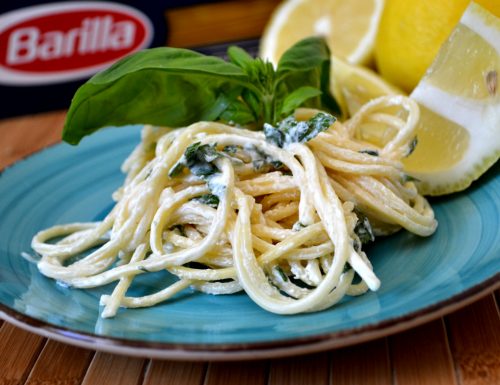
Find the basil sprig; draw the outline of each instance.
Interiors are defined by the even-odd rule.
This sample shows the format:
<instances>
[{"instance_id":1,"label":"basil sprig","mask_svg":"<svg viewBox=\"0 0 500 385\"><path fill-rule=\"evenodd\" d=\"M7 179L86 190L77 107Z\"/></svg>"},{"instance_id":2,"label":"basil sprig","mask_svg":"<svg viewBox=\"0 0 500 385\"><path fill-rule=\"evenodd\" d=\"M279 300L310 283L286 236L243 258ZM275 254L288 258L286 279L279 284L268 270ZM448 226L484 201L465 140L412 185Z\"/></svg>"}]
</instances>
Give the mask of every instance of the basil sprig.
<instances>
[{"instance_id":1,"label":"basil sprig","mask_svg":"<svg viewBox=\"0 0 500 385\"><path fill-rule=\"evenodd\" d=\"M249 125L260 130L264 123L275 124L300 106L320 108L334 113L338 113L338 106L329 91L330 53L327 44L322 38L313 37L302 40L284 53L276 69L269 63L258 58L254 59L240 48L232 47L228 50L229 61L184 49L164 47L141 51L119 61L106 70L95 75L77 90L68 112L63 132L63 139L70 144L78 144L81 139L102 127L132 124L148 124L175 127L185 126L198 121L212 121L217 120L238 125Z\"/></svg>"}]
</instances>

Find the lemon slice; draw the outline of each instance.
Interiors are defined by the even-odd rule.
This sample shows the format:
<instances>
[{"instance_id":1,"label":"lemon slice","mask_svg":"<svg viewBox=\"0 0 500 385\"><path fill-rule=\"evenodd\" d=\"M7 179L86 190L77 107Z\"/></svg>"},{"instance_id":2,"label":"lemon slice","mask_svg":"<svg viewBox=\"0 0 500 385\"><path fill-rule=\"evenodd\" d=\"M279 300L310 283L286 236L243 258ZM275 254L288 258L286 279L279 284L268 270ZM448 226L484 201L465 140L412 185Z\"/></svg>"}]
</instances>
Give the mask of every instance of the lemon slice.
<instances>
[{"instance_id":1,"label":"lemon slice","mask_svg":"<svg viewBox=\"0 0 500 385\"><path fill-rule=\"evenodd\" d=\"M411 95L421 105L421 120L417 131L418 143L415 152L403 162L407 172L420 180L419 187L423 194L440 195L455 192L465 189L500 158L500 19L496 17L477 4L472 3L463 15L458 25L438 53L437 57Z\"/></svg>"},{"instance_id":2,"label":"lemon slice","mask_svg":"<svg viewBox=\"0 0 500 385\"><path fill-rule=\"evenodd\" d=\"M343 58L352 63L365 63L371 60L374 43L383 6L383 0L289 0L282 3L274 12L263 35L261 42L260 53L262 57L276 64L283 53L296 42L302 39L313 35L318 36L324 36L327 40L332 51L336 55Z\"/></svg>"},{"instance_id":3,"label":"lemon slice","mask_svg":"<svg viewBox=\"0 0 500 385\"><path fill-rule=\"evenodd\" d=\"M387 82L376 73L368 68L356 65L350 64L332 54L331 61L330 88L333 95L339 104L344 118L354 115L363 105L371 100L381 96L398 94L402 94L403 92Z\"/></svg>"}]
</instances>

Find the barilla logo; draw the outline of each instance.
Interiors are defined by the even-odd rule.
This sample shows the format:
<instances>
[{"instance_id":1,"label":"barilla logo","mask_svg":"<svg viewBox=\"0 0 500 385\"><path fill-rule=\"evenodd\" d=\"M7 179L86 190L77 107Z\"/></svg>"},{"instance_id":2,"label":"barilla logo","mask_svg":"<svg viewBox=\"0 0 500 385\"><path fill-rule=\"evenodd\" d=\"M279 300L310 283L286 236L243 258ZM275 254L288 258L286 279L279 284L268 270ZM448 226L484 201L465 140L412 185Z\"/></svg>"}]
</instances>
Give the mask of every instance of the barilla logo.
<instances>
[{"instance_id":1,"label":"barilla logo","mask_svg":"<svg viewBox=\"0 0 500 385\"><path fill-rule=\"evenodd\" d=\"M53 3L25 8L0 15L0 84L24 86L56 83L85 78L107 67L119 58L148 46L153 36L153 28L149 19L141 12L129 6L107 2L82 2L74 1L67 3Z\"/></svg>"}]
</instances>

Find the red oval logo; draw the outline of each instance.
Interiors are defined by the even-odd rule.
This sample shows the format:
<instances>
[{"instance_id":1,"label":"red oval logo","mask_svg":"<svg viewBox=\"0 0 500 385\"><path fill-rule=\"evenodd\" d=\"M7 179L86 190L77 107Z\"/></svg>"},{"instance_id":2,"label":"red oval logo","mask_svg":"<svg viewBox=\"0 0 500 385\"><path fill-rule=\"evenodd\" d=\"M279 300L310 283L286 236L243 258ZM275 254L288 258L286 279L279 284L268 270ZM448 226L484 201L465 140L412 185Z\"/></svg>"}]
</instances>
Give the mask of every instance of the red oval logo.
<instances>
[{"instance_id":1,"label":"red oval logo","mask_svg":"<svg viewBox=\"0 0 500 385\"><path fill-rule=\"evenodd\" d=\"M135 9L121 4L102 2L71 2L67 3L55 3L31 7L11 12L0 17L0 58L0 82L14 84L39 84L70 80L89 76L120 58L148 46L152 37L152 26L148 18L141 12Z\"/></svg>"}]
</instances>

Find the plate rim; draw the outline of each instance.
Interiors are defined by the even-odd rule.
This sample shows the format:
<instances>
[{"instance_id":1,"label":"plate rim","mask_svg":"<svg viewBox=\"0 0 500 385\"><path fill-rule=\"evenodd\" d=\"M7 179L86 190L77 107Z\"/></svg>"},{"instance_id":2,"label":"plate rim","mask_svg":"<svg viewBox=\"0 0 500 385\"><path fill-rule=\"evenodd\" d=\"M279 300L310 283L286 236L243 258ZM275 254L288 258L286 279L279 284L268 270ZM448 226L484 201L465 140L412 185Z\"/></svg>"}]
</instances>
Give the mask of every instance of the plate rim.
<instances>
[{"instance_id":1,"label":"plate rim","mask_svg":"<svg viewBox=\"0 0 500 385\"><path fill-rule=\"evenodd\" d=\"M20 328L36 334L62 342L89 349L111 353L145 358L190 361L202 360L209 361L229 361L279 358L312 353L354 345L407 330L431 321L460 309L500 289L500 272L482 282L446 299L407 314L357 328L345 329L341 331L294 338L263 342L207 344L172 343L127 339L100 335L78 331L49 323L21 313L0 303L0 318Z\"/></svg>"}]
</instances>

